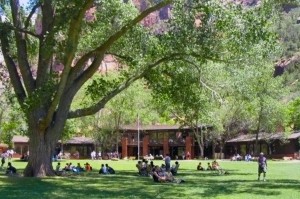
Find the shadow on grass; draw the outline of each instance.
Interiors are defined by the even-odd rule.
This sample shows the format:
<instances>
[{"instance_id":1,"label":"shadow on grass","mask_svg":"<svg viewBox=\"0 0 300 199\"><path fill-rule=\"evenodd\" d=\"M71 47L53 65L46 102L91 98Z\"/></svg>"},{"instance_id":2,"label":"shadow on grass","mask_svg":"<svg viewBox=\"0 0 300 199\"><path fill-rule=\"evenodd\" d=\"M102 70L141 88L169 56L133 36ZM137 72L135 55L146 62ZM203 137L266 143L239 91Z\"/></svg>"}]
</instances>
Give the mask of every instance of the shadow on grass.
<instances>
[{"instance_id":1,"label":"shadow on grass","mask_svg":"<svg viewBox=\"0 0 300 199\"><path fill-rule=\"evenodd\" d=\"M178 178L184 178L187 182L182 184L164 183L154 183L151 177L138 177L137 172L124 170L114 175L99 175L97 171L75 175L73 174L67 177L39 178L13 177L0 176L0 198L7 198L11 199L18 198L31 198L29 199L41 198L45 199L50 198L90 198L88 199L100 198L168 198L165 196L170 196L170 198L190 198L190 191L192 191L195 198L208 197L212 198L220 196L228 196L229 199L232 194L238 195L239 194L248 193L259 196L272 196L281 195L280 189L288 189L299 192L300 180L290 180L286 179L276 180L272 180L265 182L259 182L254 180L244 179L240 176L245 175L253 175L248 173L239 173L235 170L231 170L229 175L220 175L209 172L194 172L180 171Z\"/></svg>"}]
</instances>

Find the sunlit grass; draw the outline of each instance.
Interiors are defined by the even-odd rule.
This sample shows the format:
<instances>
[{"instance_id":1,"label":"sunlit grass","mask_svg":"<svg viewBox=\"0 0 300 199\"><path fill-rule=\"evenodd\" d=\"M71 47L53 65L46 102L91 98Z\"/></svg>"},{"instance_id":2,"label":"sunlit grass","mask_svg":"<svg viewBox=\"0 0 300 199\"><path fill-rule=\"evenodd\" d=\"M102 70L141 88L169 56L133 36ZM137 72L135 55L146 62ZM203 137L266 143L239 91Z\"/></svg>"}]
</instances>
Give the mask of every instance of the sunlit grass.
<instances>
[{"instance_id":1,"label":"sunlit grass","mask_svg":"<svg viewBox=\"0 0 300 199\"><path fill-rule=\"evenodd\" d=\"M13 198L43 199L52 198L86 198L90 199L99 198L181 198L220 198L239 199L284 198L292 199L300 197L300 162L275 162L269 161L268 164L267 182L257 181L257 163L220 161L221 166L229 172L229 175L219 175L215 173L207 171L195 171L199 161L180 161L179 175L177 177L185 180L186 182L181 184L165 183L162 184L156 183L149 177L138 177L135 165L137 161L83 160L78 161L72 160L72 164L75 165L79 162L83 165L87 161L92 165L93 171L89 173L83 173L79 175L73 175L66 177L39 178L8 177L3 175L4 171L1 171L0 180L0 199ZM116 170L116 175L99 175L98 171L102 163L107 163ZM14 161L13 165L20 171L25 168L26 163ZM160 165L163 161L154 161L154 163ZM202 165L206 166L207 161L202 161ZM62 166L67 162L61 162ZM53 163L54 166L58 163Z\"/></svg>"}]
</instances>

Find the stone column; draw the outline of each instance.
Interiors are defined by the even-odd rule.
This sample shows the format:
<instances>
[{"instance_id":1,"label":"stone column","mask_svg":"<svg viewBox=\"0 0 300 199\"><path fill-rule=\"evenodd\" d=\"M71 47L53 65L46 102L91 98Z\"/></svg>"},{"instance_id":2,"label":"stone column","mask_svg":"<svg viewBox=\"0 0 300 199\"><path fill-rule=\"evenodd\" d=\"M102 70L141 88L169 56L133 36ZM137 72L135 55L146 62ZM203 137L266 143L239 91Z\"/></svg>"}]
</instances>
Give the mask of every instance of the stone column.
<instances>
[{"instance_id":1,"label":"stone column","mask_svg":"<svg viewBox=\"0 0 300 199\"><path fill-rule=\"evenodd\" d=\"M188 151L190 155L189 159L192 159L194 156L193 152L194 152L192 149L192 137L188 135L185 140L185 151L186 159L188 159L187 155Z\"/></svg>"},{"instance_id":2,"label":"stone column","mask_svg":"<svg viewBox=\"0 0 300 199\"><path fill-rule=\"evenodd\" d=\"M143 156L149 155L149 135L145 135L143 139L143 154L142 152Z\"/></svg>"},{"instance_id":3,"label":"stone column","mask_svg":"<svg viewBox=\"0 0 300 199\"><path fill-rule=\"evenodd\" d=\"M126 137L122 137L122 142L121 140L122 144L122 158L128 157L128 147L127 149L128 145L128 138Z\"/></svg>"},{"instance_id":4,"label":"stone column","mask_svg":"<svg viewBox=\"0 0 300 199\"><path fill-rule=\"evenodd\" d=\"M166 154L169 154L169 138L167 134L165 132L164 136L163 145L163 155L165 158Z\"/></svg>"}]
</instances>

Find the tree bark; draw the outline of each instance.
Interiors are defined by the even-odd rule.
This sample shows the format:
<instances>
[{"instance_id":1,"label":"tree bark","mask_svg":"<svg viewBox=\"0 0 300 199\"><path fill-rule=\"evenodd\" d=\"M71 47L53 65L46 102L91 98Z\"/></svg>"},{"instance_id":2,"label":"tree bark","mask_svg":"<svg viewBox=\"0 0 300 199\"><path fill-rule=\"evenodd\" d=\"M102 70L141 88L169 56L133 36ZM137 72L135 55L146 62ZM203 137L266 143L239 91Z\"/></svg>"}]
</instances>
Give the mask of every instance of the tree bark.
<instances>
[{"instance_id":1,"label":"tree bark","mask_svg":"<svg viewBox=\"0 0 300 199\"><path fill-rule=\"evenodd\" d=\"M52 164L52 159L54 154L54 150L58 142L61 137L61 133L63 130L67 117L67 113L61 115L60 119L52 123L52 125L47 128L41 128L39 124L41 121L41 116L45 112L40 109L35 111L31 112L28 118L29 128L28 127L29 135L29 158L28 163L24 171L24 176L29 177L40 177L51 176L55 175L55 173Z\"/></svg>"},{"instance_id":2,"label":"tree bark","mask_svg":"<svg viewBox=\"0 0 300 199\"><path fill-rule=\"evenodd\" d=\"M204 158L204 144L203 139L204 141L203 137L203 133L200 131L199 133L199 130L194 130L194 134L198 143L200 152L200 157L203 158Z\"/></svg>"},{"instance_id":3,"label":"tree bark","mask_svg":"<svg viewBox=\"0 0 300 199\"><path fill-rule=\"evenodd\" d=\"M54 147L51 141L52 140L47 139L45 140L40 136L33 140L31 138L30 141L29 148L30 150L28 163L24 171L24 176L29 177L40 177L51 176L55 175L52 165L52 150Z\"/></svg>"}]
</instances>

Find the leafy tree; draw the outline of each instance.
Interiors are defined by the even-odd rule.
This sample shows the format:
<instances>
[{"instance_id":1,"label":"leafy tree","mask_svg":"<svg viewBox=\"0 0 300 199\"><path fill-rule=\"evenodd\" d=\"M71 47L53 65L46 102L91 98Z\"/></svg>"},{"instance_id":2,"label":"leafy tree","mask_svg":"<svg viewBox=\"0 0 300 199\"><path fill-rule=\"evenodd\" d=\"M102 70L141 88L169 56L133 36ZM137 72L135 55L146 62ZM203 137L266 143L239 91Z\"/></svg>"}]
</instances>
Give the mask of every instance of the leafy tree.
<instances>
[{"instance_id":1,"label":"leafy tree","mask_svg":"<svg viewBox=\"0 0 300 199\"><path fill-rule=\"evenodd\" d=\"M10 145L8 146L12 148L12 137L17 134L22 134L26 133L26 131L27 127L22 113L14 95L13 94L13 90L11 84L10 84L7 72L3 66L1 64L0 73L0 140Z\"/></svg>"},{"instance_id":2,"label":"leafy tree","mask_svg":"<svg viewBox=\"0 0 300 199\"><path fill-rule=\"evenodd\" d=\"M300 107L300 98L298 98L296 99L291 101L288 105L288 110L289 118L288 125L292 131L296 131L300 129L300 111L299 113Z\"/></svg>"},{"instance_id":3,"label":"leafy tree","mask_svg":"<svg viewBox=\"0 0 300 199\"><path fill-rule=\"evenodd\" d=\"M24 172L25 176L39 176L54 175L51 160L51 153L60 138L67 119L77 118L93 114L103 108L106 103L137 80L151 73L157 74L157 70L181 60L188 60L193 57L198 59L202 63L208 60L223 59L234 56L246 51L251 46L266 40L265 45L272 45L273 37L268 28L269 24L270 6L266 3L252 9L244 9L231 3L225 4L214 1L182 0L163 0L158 3L149 1L149 7L140 12L131 4L113 0L99 1L90 0L56 1L32 0L28 13L21 8L18 0L10 0L8 9L4 4L9 1L1 1L1 7L4 13L11 14L8 18L0 23L0 34L1 48L19 104L24 112L28 125L28 135L30 139L30 156L27 167ZM80 89L97 71L106 54L114 56L121 65L120 69L121 73L114 81L96 80L92 86L97 97L93 98L93 103L71 110L72 101ZM159 25L148 28L138 23L150 14L172 3L172 19L160 22ZM63 68L62 72L56 68Z\"/></svg>"},{"instance_id":4,"label":"leafy tree","mask_svg":"<svg viewBox=\"0 0 300 199\"><path fill-rule=\"evenodd\" d=\"M124 125L132 124L137 123L138 114L143 124L150 124L157 123L157 121L161 121L160 117L152 103L151 90L147 89L144 81L140 81L142 80L136 82L129 88L117 96L109 102L107 104L104 109L97 113L94 119L95 120L94 124L95 124L92 136L96 138L100 145L103 150L112 150L112 145L116 146L116 151L118 148L118 143L120 140L120 128Z\"/></svg>"},{"instance_id":5,"label":"leafy tree","mask_svg":"<svg viewBox=\"0 0 300 199\"><path fill-rule=\"evenodd\" d=\"M274 133L278 127L282 126L283 128L286 124L286 108L282 100L286 90L283 86L282 79L281 77L273 78L273 65L266 61L259 59L259 56L256 56L256 61L244 67L240 70L235 71L237 96L245 103L245 107L247 114L247 118L250 130L256 134L255 154L259 154L258 141L259 133L263 132L270 133Z\"/></svg>"}]
</instances>

